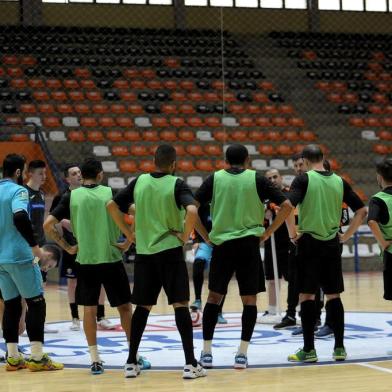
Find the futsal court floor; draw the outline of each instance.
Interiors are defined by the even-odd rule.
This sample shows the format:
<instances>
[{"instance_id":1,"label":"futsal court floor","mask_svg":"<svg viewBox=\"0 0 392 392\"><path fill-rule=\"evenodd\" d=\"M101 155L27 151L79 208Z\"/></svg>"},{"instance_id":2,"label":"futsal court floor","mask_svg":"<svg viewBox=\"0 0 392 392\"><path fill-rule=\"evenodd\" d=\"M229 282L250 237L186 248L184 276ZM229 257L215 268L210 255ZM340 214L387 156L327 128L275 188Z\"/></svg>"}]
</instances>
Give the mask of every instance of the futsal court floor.
<instances>
[{"instance_id":1,"label":"futsal court floor","mask_svg":"<svg viewBox=\"0 0 392 392\"><path fill-rule=\"evenodd\" d=\"M105 373L98 376L89 375L89 360L83 332L69 332L69 310L65 288L50 284L46 289L47 309L47 320L52 328L60 329L57 334L47 334L45 351L67 364L64 371L32 373L26 370L15 372L7 372L0 366L0 392L71 392L144 391L232 392L253 391L283 392L299 390L303 392L324 391L365 392L392 391L392 360L386 354L388 349L392 350L392 304L382 299L382 273L349 273L344 276L346 290L342 297L346 310L346 345L349 357L347 362L336 364L329 358L333 347L333 339L329 338L316 341L320 362L315 365L291 365L286 362L286 356L301 345L302 338L293 338L290 331L273 331L272 326L257 324L253 341L249 349L250 368L241 371L232 369L235 348L240 338L240 313L242 309L235 280L231 282L224 309L229 325L217 327L213 361L219 368L208 371L208 377L195 380L182 380L181 375L182 353L179 339L174 327L173 309L167 305L165 296L161 296L150 317L146 335L141 344L141 353L151 360L153 369L143 372L137 379L125 379L121 368L126 358L126 342L122 331L99 332L99 342L105 366ZM196 352L198 357L202 341L200 328L194 328ZM259 312L265 309L267 304L266 294L260 294L258 301ZM117 313L106 305L107 317L116 322ZM22 346L27 348L27 338L21 338ZM285 284L282 291L282 299L286 296Z\"/></svg>"}]
</instances>

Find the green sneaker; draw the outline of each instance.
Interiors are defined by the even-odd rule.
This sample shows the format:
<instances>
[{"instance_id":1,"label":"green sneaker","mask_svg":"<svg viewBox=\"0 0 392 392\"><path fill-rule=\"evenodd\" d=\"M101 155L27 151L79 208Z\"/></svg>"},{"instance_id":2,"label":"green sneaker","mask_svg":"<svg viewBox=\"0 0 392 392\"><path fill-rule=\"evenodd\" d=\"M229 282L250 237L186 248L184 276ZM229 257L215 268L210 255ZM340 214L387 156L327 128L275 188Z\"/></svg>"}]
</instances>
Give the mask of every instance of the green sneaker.
<instances>
[{"instance_id":1,"label":"green sneaker","mask_svg":"<svg viewBox=\"0 0 392 392\"><path fill-rule=\"evenodd\" d=\"M306 352L302 349L298 349L296 353L288 356L288 361L291 362L301 362L306 363L317 362L318 360L317 354L315 350L313 349L308 352Z\"/></svg>"},{"instance_id":2,"label":"green sneaker","mask_svg":"<svg viewBox=\"0 0 392 392\"><path fill-rule=\"evenodd\" d=\"M345 349L344 347L342 348L335 348L333 352L333 359L336 361L343 361L347 358L347 354Z\"/></svg>"}]
</instances>

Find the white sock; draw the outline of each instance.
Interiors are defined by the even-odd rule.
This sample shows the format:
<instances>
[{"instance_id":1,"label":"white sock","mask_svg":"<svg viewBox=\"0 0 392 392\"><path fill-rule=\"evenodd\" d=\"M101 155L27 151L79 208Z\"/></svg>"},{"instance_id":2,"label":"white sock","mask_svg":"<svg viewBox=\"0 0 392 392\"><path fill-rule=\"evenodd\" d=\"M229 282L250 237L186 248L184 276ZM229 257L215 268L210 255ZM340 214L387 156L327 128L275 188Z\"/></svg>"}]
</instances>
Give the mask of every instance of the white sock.
<instances>
[{"instance_id":1,"label":"white sock","mask_svg":"<svg viewBox=\"0 0 392 392\"><path fill-rule=\"evenodd\" d=\"M92 362L101 362L100 355L99 357L98 349L97 345L93 345L95 346L88 346L91 359Z\"/></svg>"},{"instance_id":2,"label":"white sock","mask_svg":"<svg viewBox=\"0 0 392 392\"><path fill-rule=\"evenodd\" d=\"M272 305L269 305L268 308L268 313L271 315L276 315L277 311L277 307Z\"/></svg>"},{"instance_id":3,"label":"white sock","mask_svg":"<svg viewBox=\"0 0 392 392\"><path fill-rule=\"evenodd\" d=\"M43 344L44 343L35 341L30 343L31 347L31 358L36 361L38 361L42 359L43 355Z\"/></svg>"},{"instance_id":4,"label":"white sock","mask_svg":"<svg viewBox=\"0 0 392 392\"><path fill-rule=\"evenodd\" d=\"M203 353L207 353L211 354L212 352L212 340L208 341L204 340L203 343Z\"/></svg>"},{"instance_id":5,"label":"white sock","mask_svg":"<svg viewBox=\"0 0 392 392\"><path fill-rule=\"evenodd\" d=\"M18 344L16 343L7 343L7 347L8 355L9 357L18 358L19 356L18 348Z\"/></svg>"},{"instance_id":6,"label":"white sock","mask_svg":"<svg viewBox=\"0 0 392 392\"><path fill-rule=\"evenodd\" d=\"M249 342L241 340L240 345L238 349L238 354L244 354L246 355L248 350Z\"/></svg>"}]
</instances>

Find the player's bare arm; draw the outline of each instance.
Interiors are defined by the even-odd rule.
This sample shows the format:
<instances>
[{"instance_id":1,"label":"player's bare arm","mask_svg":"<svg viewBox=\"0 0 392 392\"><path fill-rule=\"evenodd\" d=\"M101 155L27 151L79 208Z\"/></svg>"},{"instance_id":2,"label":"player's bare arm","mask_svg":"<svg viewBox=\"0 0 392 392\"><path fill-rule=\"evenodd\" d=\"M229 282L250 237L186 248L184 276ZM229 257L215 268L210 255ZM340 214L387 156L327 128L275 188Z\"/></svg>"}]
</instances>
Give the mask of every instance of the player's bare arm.
<instances>
[{"instance_id":1,"label":"player's bare arm","mask_svg":"<svg viewBox=\"0 0 392 392\"><path fill-rule=\"evenodd\" d=\"M70 254L76 254L78 249L77 245L73 246L72 246L61 236L56 227L56 226L59 222L53 215L49 215L45 221L44 224L44 230L47 236L57 243L58 245Z\"/></svg>"}]
</instances>

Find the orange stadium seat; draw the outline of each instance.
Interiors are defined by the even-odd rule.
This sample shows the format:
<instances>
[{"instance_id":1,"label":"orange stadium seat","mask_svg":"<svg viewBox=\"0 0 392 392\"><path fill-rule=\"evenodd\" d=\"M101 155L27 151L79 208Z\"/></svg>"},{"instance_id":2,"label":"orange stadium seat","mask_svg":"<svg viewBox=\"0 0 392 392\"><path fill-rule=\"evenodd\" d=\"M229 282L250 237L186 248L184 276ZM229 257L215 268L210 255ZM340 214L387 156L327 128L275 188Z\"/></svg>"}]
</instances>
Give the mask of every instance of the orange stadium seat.
<instances>
[{"instance_id":1,"label":"orange stadium seat","mask_svg":"<svg viewBox=\"0 0 392 392\"><path fill-rule=\"evenodd\" d=\"M275 148L271 145L261 144L258 149L261 155L265 155L269 156L277 154L276 153Z\"/></svg>"},{"instance_id":2,"label":"orange stadium seat","mask_svg":"<svg viewBox=\"0 0 392 392\"><path fill-rule=\"evenodd\" d=\"M278 112L278 111L275 105L269 104L267 104L263 106L263 113L268 114L277 114Z\"/></svg>"},{"instance_id":3,"label":"orange stadium seat","mask_svg":"<svg viewBox=\"0 0 392 392\"><path fill-rule=\"evenodd\" d=\"M68 140L72 141L73 142L84 142L86 139L84 134L82 131L78 131L74 130L75 131L70 131L67 135Z\"/></svg>"},{"instance_id":4,"label":"orange stadium seat","mask_svg":"<svg viewBox=\"0 0 392 392\"><path fill-rule=\"evenodd\" d=\"M85 104L76 104L74 107L76 113L83 114L89 114L91 112L90 107L89 105Z\"/></svg>"},{"instance_id":5,"label":"orange stadium seat","mask_svg":"<svg viewBox=\"0 0 392 392\"><path fill-rule=\"evenodd\" d=\"M86 98L91 101L100 101L102 100L102 96L100 92L98 91L87 91L86 94Z\"/></svg>"},{"instance_id":6,"label":"orange stadium seat","mask_svg":"<svg viewBox=\"0 0 392 392\"><path fill-rule=\"evenodd\" d=\"M119 89L129 89L129 82L127 80L123 79L118 79L113 82L113 87Z\"/></svg>"},{"instance_id":7,"label":"orange stadium seat","mask_svg":"<svg viewBox=\"0 0 392 392\"><path fill-rule=\"evenodd\" d=\"M305 146L301 144L297 144L293 146L292 145L293 153L302 153L303 149Z\"/></svg>"},{"instance_id":8,"label":"orange stadium seat","mask_svg":"<svg viewBox=\"0 0 392 392\"><path fill-rule=\"evenodd\" d=\"M281 144L276 147L276 153L279 155L288 156L293 154L293 150L292 150L291 146L285 144Z\"/></svg>"},{"instance_id":9,"label":"orange stadium seat","mask_svg":"<svg viewBox=\"0 0 392 392\"><path fill-rule=\"evenodd\" d=\"M154 161L148 160L144 160L139 163L139 169L144 172L147 173L153 172L155 170L155 166L153 162Z\"/></svg>"},{"instance_id":10,"label":"orange stadium seat","mask_svg":"<svg viewBox=\"0 0 392 392\"><path fill-rule=\"evenodd\" d=\"M138 70L134 69L125 69L123 72L124 76L131 79L140 76L140 72Z\"/></svg>"},{"instance_id":11,"label":"orange stadium seat","mask_svg":"<svg viewBox=\"0 0 392 392\"><path fill-rule=\"evenodd\" d=\"M235 114L245 114L247 111L245 106L244 105L236 104L231 104L233 105L229 105L229 112Z\"/></svg>"},{"instance_id":12,"label":"orange stadium seat","mask_svg":"<svg viewBox=\"0 0 392 392\"><path fill-rule=\"evenodd\" d=\"M12 67L7 69L7 73L10 77L17 78L21 78L23 76L23 72L21 68L17 67Z\"/></svg>"},{"instance_id":13,"label":"orange stadium seat","mask_svg":"<svg viewBox=\"0 0 392 392\"><path fill-rule=\"evenodd\" d=\"M378 132L378 137L382 140L392 140L392 132L383 130Z\"/></svg>"},{"instance_id":14,"label":"orange stadium seat","mask_svg":"<svg viewBox=\"0 0 392 392\"><path fill-rule=\"evenodd\" d=\"M80 81L80 87L83 89L88 90L95 89L96 87L96 85L94 81L89 79L85 79Z\"/></svg>"},{"instance_id":15,"label":"orange stadium seat","mask_svg":"<svg viewBox=\"0 0 392 392\"><path fill-rule=\"evenodd\" d=\"M145 69L141 71L141 76L146 79L152 79L156 77L156 71L152 69Z\"/></svg>"},{"instance_id":16,"label":"orange stadium seat","mask_svg":"<svg viewBox=\"0 0 392 392\"><path fill-rule=\"evenodd\" d=\"M104 116L106 117L100 117L98 120L99 126L109 128L117 126L116 125L116 121L113 119L115 118Z\"/></svg>"},{"instance_id":17,"label":"orange stadium seat","mask_svg":"<svg viewBox=\"0 0 392 392\"><path fill-rule=\"evenodd\" d=\"M85 100L85 97L83 92L79 91L70 91L69 94L68 93L70 99L74 101L81 101Z\"/></svg>"},{"instance_id":18,"label":"orange stadium seat","mask_svg":"<svg viewBox=\"0 0 392 392\"><path fill-rule=\"evenodd\" d=\"M169 121L170 125L174 127L181 128L179 127L184 127L186 124L185 119L182 117L171 117Z\"/></svg>"},{"instance_id":19,"label":"orange stadium seat","mask_svg":"<svg viewBox=\"0 0 392 392\"><path fill-rule=\"evenodd\" d=\"M299 136L296 131L284 131L282 137L283 135L283 139L284 139L291 142L299 140Z\"/></svg>"},{"instance_id":20,"label":"orange stadium seat","mask_svg":"<svg viewBox=\"0 0 392 392\"><path fill-rule=\"evenodd\" d=\"M219 117L210 116L205 118L205 125L209 127L220 127L221 125L221 118Z\"/></svg>"},{"instance_id":21,"label":"orange stadium seat","mask_svg":"<svg viewBox=\"0 0 392 392\"><path fill-rule=\"evenodd\" d=\"M50 89L61 89L63 87L62 82L58 79L47 79L46 82L46 87Z\"/></svg>"},{"instance_id":22,"label":"orange stadium seat","mask_svg":"<svg viewBox=\"0 0 392 392\"><path fill-rule=\"evenodd\" d=\"M49 98L49 94L45 91L35 91L37 92L33 92L33 96L34 100L41 101L47 101L51 98Z\"/></svg>"},{"instance_id":23,"label":"orange stadium seat","mask_svg":"<svg viewBox=\"0 0 392 392\"><path fill-rule=\"evenodd\" d=\"M39 105L38 106L38 111L42 113L54 113L55 111L55 109L53 105L51 104L41 104Z\"/></svg>"},{"instance_id":24,"label":"orange stadium seat","mask_svg":"<svg viewBox=\"0 0 392 392\"><path fill-rule=\"evenodd\" d=\"M208 102L215 102L220 100L218 94L214 92L206 92L204 95L204 100Z\"/></svg>"},{"instance_id":25,"label":"orange stadium seat","mask_svg":"<svg viewBox=\"0 0 392 392\"><path fill-rule=\"evenodd\" d=\"M115 142L122 141L124 141L125 140L123 135L121 131L114 130L106 132L106 136L107 140Z\"/></svg>"},{"instance_id":26,"label":"orange stadium seat","mask_svg":"<svg viewBox=\"0 0 392 392\"><path fill-rule=\"evenodd\" d=\"M257 117L256 120L256 124L261 127L270 127L272 125L270 119L267 117Z\"/></svg>"},{"instance_id":27,"label":"orange stadium seat","mask_svg":"<svg viewBox=\"0 0 392 392\"><path fill-rule=\"evenodd\" d=\"M382 119L382 122L384 126L388 127L392 127L392 117L386 117Z\"/></svg>"},{"instance_id":28,"label":"orange stadium seat","mask_svg":"<svg viewBox=\"0 0 392 392\"><path fill-rule=\"evenodd\" d=\"M138 171L138 168L136 162L132 160L120 160L119 163L119 168L121 172L130 173L134 173Z\"/></svg>"},{"instance_id":29,"label":"orange stadium seat","mask_svg":"<svg viewBox=\"0 0 392 392\"><path fill-rule=\"evenodd\" d=\"M178 140L177 137L177 135L175 131L165 130L160 133L160 139L167 142L173 142Z\"/></svg>"},{"instance_id":30,"label":"orange stadium seat","mask_svg":"<svg viewBox=\"0 0 392 392\"><path fill-rule=\"evenodd\" d=\"M124 131L124 138L125 140L134 142L135 141L141 141L142 139L139 132L135 130Z\"/></svg>"},{"instance_id":31,"label":"orange stadium seat","mask_svg":"<svg viewBox=\"0 0 392 392\"><path fill-rule=\"evenodd\" d=\"M247 113L252 114L261 114L263 111L263 107L259 105L254 104L250 104L246 106L246 109Z\"/></svg>"},{"instance_id":32,"label":"orange stadium seat","mask_svg":"<svg viewBox=\"0 0 392 392\"><path fill-rule=\"evenodd\" d=\"M223 155L223 151L221 146L216 144L208 144L204 146L204 151L207 155L212 156L221 156Z\"/></svg>"},{"instance_id":33,"label":"orange stadium seat","mask_svg":"<svg viewBox=\"0 0 392 392\"><path fill-rule=\"evenodd\" d=\"M271 91L269 90L274 90L275 88L272 82L267 81L263 81L258 84L258 85L260 89L266 90Z\"/></svg>"},{"instance_id":34,"label":"orange stadium seat","mask_svg":"<svg viewBox=\"0 0 392 392\"><path fill-rule=\"evenodd\" d=\"M184 80L179 83L180 88L186 90L190 91L194 89L195 87L194 82L189 80Z\"/></svg>"},{"instance_id":35,"label":"orange stadium seat","mask_svg":"<svg viewBox=\"0 0 392 392\"><path fill-rule=\"evenodd\" d=\"M215 168L218 170L224 169L228 168L228 165L225 160L221 159L219 159L215 161Z\"/></svg>"},{"instance_id":36,"label":"orange stadium seat","mask_svg":"<svg viewBox=\"0 0 392 392\"><path fill-rule=\"evenodd\" d=\"M132 104L128 106L128 112L134 114L140 114L144 113L144 108L139 104Z\"/></svg>"},{"instance_id":37,"label":"orange stadium seat","mask_svg":"<svg viewBox=\"0 0 392 392\"><path fill-rule=\"evenodd\" d=\"M151 120L152 125L155 127L163 128L164 127L168 127L170 126L168 122L166 117L153 117Z\"/></svg>"},{"instance_id":38,"label":"orange stadium seat","mask_svg":"<svg viewBox=\"0 0 392 392\"><path fill-rule=\"evenodd\" d=\"M266 140L266 133L265 133L260 130L252 130L250 131L249 132L249 139L253 141L262 141Z\"/></svg>"},{"instance_id":39,"label":"orange stadium seat","mask_svg":"<svg viewBox=\"0 0 392 392\"><path fill-rule=\"evenodd\" d=\"M137 89L141 90L146 88L145 82L141 80L132 80L130 83L130 88L133 89Z\"/></svg>"},{"instance_id":40,"label":"orange stadium seat","mask_svg":"<svg viewBox=\"0 0 392 392\"><path fill-rule=\"evenodd\" d=\"M176 114L178 113L177 108L177 106L173 104L163 104L161 107L161 111L166 114Z\"/></svg>"},{"instance_id":41,"label":"orange stadium seat","mask_svg":"<svg viewBox=\"0 0 392 392\"><path fill-rule=\"evenodd\" d=\"M213 133L213 135L214 139L221 142L225 142L227 141L229 137L229 133L224 130L215 130Z\"/></svg>"},{"instance_id":42,"label":"orange stadium seat","mask_svg":"<svg viewBox=\"0 0 392 392\"><path fill-rule=\"evenodd\" d=\"M104 137L103 133L100 131L88 131L87 133L87 137L88 141L93 142L102 142L105 140Z\"/></svg>"},{"instance_id":43,"label":"orange stadium seat","mask_svg":"<svg viewBox=\"0 0 392 392\"><path fill-rule=\"evenodd\" d=\"M61 125L60 119L57 117L44 117L42 121L44 127L51 127L49 128L56 127L60 127Z\"/></svg>"},{"instance_id":44,"label":"orange stadium seat","mask_svg":"<svg viewBox=\"0 0 392 392\"><path fill-rule=\"evenodd\" d=\"M64 84L64 88L69 89L76 89L80 88L80 86L77 80L73 79L65 79L63 83Z\"/></svg>"},{"instance_id":45,"label":"orange stadium seat","mask_svg":"<svg viewBox=\"0 0 392 392\"><path fill-rule=\"evenodd\" d=\"M52 99L56 101L66 101L68 99L67 94L63 91L55 91L50 94L51 98Z\"/></svg>"},{"instance_id":46,"label":"orange stadium seat","mask_svg":"<svg viewBox=\"0 0 392 392\"><path fill-rule=\"evenodd\" d=\"M389 147L383 144L374 144L373 147L373 152L377 153L375 154L385 155L389 153Z\"/></svg>"},{"instance_id":47,"label":"orange stadium seat","mask_svg":"<svg viewBox=\"0 0 392 392\"><path fill-rule=\"evenodd\" d=\"M195 167L193 163L193 162L194 161L181 159L177 161L177 167L178 171L183 172L190 172L195 171Z\"/></svg>"},{"instance_id":48,"label":"orange stadium seat","mask_svg":"<svg viewBox=\"0 0 392 392\"><path fill-rule=\"evenodd\" d=\"M365 124L369 126L370 127L378 127L382 126L381 122L378 118L374 117L370 117L365 119Z\"/></svg>"},{"instance_id":49,"label":"orange stadium seat","mask_svg":"<svg viewBox=\"0 0 392 392\"><path fill-rule=\"evenodd\" d=\"M168 81L164 81L163 84L164 88L170 90L174 90L178 89L178 85L176 81L172 80L166 80Z\"/></svg>"},{"instance_id":50,"label":"orange stadium seat","mask_svg":"<svg viewBox=\"0 0 392 392\"><path fill-rule=\"evenodd\" d=\"M197 170L209 172L214 170L214 167L211 161L212 160L204 159L200 159L196 161L196 165L195 165Z\"/></svg>"},{"instance_id":51,"label":"orange stadium seat","mask_svg":"<svg viewBox=\"0 0 392 392\"><path fill-rule=\"evenodd\" d=\"M110 107L110 111L114 114L125 114L127 110L125 106L121 104L112 104Z\"/></svg>"},{"instance_id":52,"label":"orange stadium seat","mask_svg":"<svg viewBox=\"0 0 392 392\"><path fill-rule=\"evenodd\" d=\"M369 105L368 109L370 113L377 114L383 114L384 112L384 108L378 105Z\"/></svg>"},{"instance_id":53,"label":"orange stadium seat","mask_svg":"<svg viewBox=\"0 0 392 392\"><path fill-rule=\"evenodd\" d=\"M142 133L142 136L145 141L158 141L160 140L159 136L158 131L151 130L147 130Z\"/></svg>"},{"instance_id":54,"label":"orange stadium seat","mask_svg":"<svg viewBox=\"0 0 392 392\"><path fill-rule=\"evenodd\" d=\"M37 111L37 109L35 105L33 104L24 104L20 105L20 109L19 107L21 113L36 113Z\"/></svg>"},{"instance_id":55,"label":"orange stadium seat","mask_svg":"<svg viewBox=\"0 0 392 392\"><path fill-rule=\"evenodd\" d=\"M184 146L179 144L175 144L174 147L176 151L177 156L185 156L186 154L186 152Z\"/></svg>"},{"instance_id":56,"label":"orange stadium seat","mask_svg":"<svg viewBox=\"0 0 392 392\"><path fill-rule=\"evenodd\" d=\"M98 114L105 114L109 113L109 109L108 105L104 104L94 104L92 107L92 112Z\"/></svg>"},{"instance_id":57,"label":"orange stadium seat","mask_svg":"<svg viewBox=\"0 0 392 392\"><path fill-rule=\"evenodd\" d=\"M75 76L76 76L80 78L88 78L92 75L91 74L89 70L90 69L84 68L76 68L74 71Z\"/></svg>"},{"instance_id":58,"label":"orange stadium seat","mask_svg":"<svg viewBox=\"0 0 392 392\"><path fill-rule=\"evenodd\" d=\"M58 105L57 106L57 112L64 114L68 114L73 113L73 109L72 105L68 104L60 104Z\"/></svg>"},{"instance_id":59,"label":"orange stadium seat","mask_svg":"<svg viewBox=\"0 0 392 392\"><path fill-rule=\"evenodd\" d=\"M25 80L23 79L12 79L10 83L12 88L25 88L26 86L27 85Z\"/></svg>"},{"instance_id":60,"label":"orange stadium seat","mask_svg":"<svg viewBox=\"0 0 392 392\"><path fill-rule=\"evenodd\" d=\"M237 100L235 95L234 94L234 93L229 92L225 92L223 95L223 101L226 102L233 102Z\"/></svg>"},{"instance_id":61,"label":"orange stadium seat","mask_svg":"<svg viewBox=\"0 0 392 392\"><path fill-rule=\"evenodd\" d=\"M185 148L186 152L193 156L201 156L205 155L203 149L201 145L195 144L197 145L187 145Z\"/></svg>"},{"instance_id":62,"label":"orange stadium seat","mask_svg":"<svg viewBox=\"0 0 392 392\"><path fill-rule=\"evenodd\" d=\"M83 127L96 127L99 125L94 117L81 117L80 120L80 125Z\"/></svg>"},{"instance_id":63,"label":"orange stadium seat","mask_svg":"<svg viewBox=\"0 0 392 392\"><path fill-rule=\"evenodd\" d=\"M363 119L358 117L352 117L354 118L350 118L349 122L351 126L358 127L364 127L365 125L365 123Z\"/></svg>"},{"instance_id":64,"label":"orange stadium seat","mask_svg":"<svg viewBox=\"0 0 392 392\"><path fill-rule=\"evenodd\" d=\"M128 148L125 146L113 146L112 149L112 155L117 156L128 156L129 154Z\"/></svg>"},{"instance_id":65,"label":"orange stadium seat","mask_svg":"<svg viewBox=\"0 0 392 392\"><path fill-rule=\"evenodd\" d=\"M26 134L13 134L10 136L10 140L13 142L25 142L30 140L28 135Z\"/></svg>"},{"instance_id":66,"label":"orange stadium seat","mask_svg":"<svg viewBox=\"0 0 392 392\"><path fill-rule=\"evenodd\" d=\"M187 94L188 100L192 101L199 102L203 100L203 95L201 93L197 92L192 92Z\"/></svg>"},{"instance_id":67,"label":"orange stadium seat","mask_svg":"<svg viewBox=\"0 0 392 392\"><path fill-rule=\"evenodd\" d=\"M187 99L187 97L185 93L179 92L175 92L171 93L171 98L173 101L177 101L181 102L182 101L186 101Z\"/></svg>"},{"instance_id":68,"label":"orange stadium seat","mask_svg":"<svg viewBox=\"0 0 392 392\"><path fill-rule=\"evenodd\" d=\"M242 142L248 139L248 134L246 131L242 130L238 130L229 134L230 138L235 141L240 142Z\"/></svg>"},{"instance_id":69,"label":"orange stadium seat","mask_svg":"<svg viewBox=\"0 0 392 392\"><path fill-rule=\"evenodd\" d=\"M311 131L300 131L299 133L299 137L301 140L308 141L315 141L317 138L315 134Z\"/></svg>"},{"instance_id":70,"label":"orange stadium seat","mask_svg":"<svg viewBox=\"0 0 392 392\"><path fill-rule=\"evenodd\" d=\"M196 127L200 127L204 126L204 122L203 122L202 118L198 117L188 117L187 119L187 123L189 126Z\"/></svg>"},{"instance_id":71,"label":"orange stadium seat","mask_svg":"<svg viewBox=\"0 0 392 392\"><path fill-rule=\"evenodd\" d=\"M196 111L192 105L188 104L181 104L179 107L179 112L183 114L192 114L196 113Z\"/></svg>"},{"instance_id":72,"label":"orange stadium seat","mask_svg":"<svg viewBox=\"0 0 392 392\"><path fill-rule=\"evenodd\" d=\"M289 118L288 122L291 126L300 128L305 126L305 123L303 119L298 117L291 117L293 118Z\"/></svg>"},{"instance_id":73,"label":"orange stadium seat","mask_svg":"<svg viewBox=\"0 0 392 392\"><path fill-rule=\"evenodd\" d=\"M116 117L116 122L119 127L129 128L134 126L134 123L132 118L128 117Z\"/></svg>"},{"instance_id":74,"label":"orange stadium seat","mask_svg":"<svg viewBox=\"0 0 392 392\"><path fill-rule=\"evenodd\" d=\"M274 141L278 141L282 140L282 134L278 131L268 131L266 134L267 141L268 140Z\"/></svg>"},{"instance_id":75,"label":"orange stadium seat","mask_svg":"<svg viewBox=\"0 0 392 392\"><path fill-rule=\"evenodd\" d=\"M30 87L34 89L43 88L45 87L45 84L43 80L41 79L30 79L29 81L28 79L28 84Z\"/></svg>"},{"instance_id":76,"label":"orange stadium seat","mask_svg":"<svg viewBox=\"0 0 392 392\"><path fill-rule=\"evenodd\" d=\"M184 130L180 130L178 134L179 138L180 139L184 141L194 141L195 139L195 134L192 130L182 129Z\"/></svg>"},{"instance_id":77,"label":"orange stadium seat","mask_svg":"<svg viewBox=\"0 0 392 392\"><path fill-rule=\"evenodd\" d=\"M240 126L245 127L251 127L255 126L255 123L253 118L251 117L242 117L238 119Z\"/></svg>"},{"instance_id":78,"label":"orange stadium seat","mask_svg":"<svg viewBox=\"0 0 392 392\"><path fill-rule=\"evenodd\" d=\"M150 153L148 149L145 145L131 145L130 150L130 154L136 156L146 156L150 155Z\"/></svg>"}]
</instances>

